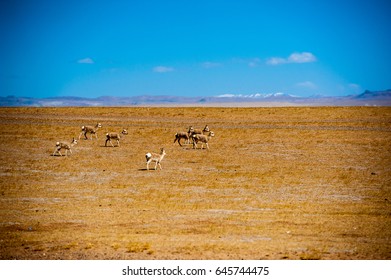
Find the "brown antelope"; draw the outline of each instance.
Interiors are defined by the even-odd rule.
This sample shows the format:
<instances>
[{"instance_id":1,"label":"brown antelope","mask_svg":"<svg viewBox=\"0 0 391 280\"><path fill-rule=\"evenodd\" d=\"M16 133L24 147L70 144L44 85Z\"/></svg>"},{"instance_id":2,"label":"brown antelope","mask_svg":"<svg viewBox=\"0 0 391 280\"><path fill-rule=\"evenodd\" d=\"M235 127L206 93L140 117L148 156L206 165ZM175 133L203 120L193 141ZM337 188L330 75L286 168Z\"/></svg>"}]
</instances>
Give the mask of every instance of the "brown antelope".
<instances>
[{"instance_id":1,"label":"brown antelope","mask_svg":"<svg viewBox=\"0 0 391 280\"><path fill-rule=\"evenodd\" d=\"M105 148L107 145L107 141L108 143L109 141L113 148L114 147L113 143L111 141L112 139L117 141L117 146L119 146L120 138L121 138L121 134L123 135L127 135L128 133L126 129L123 129L121 133L106 133L106 135Z\"/></svg>"},{"instance_id":2,"label":"brown antelope","mask_svg":"<svg viewBox=\"0 0 391 280\"><path fill-rule=\"evenodd\" d=\"M91 141L92 139L92 135L95 135L96 137L96 139L98 139L97 134L97 130L103 126L99 123L98 123L94 126L96 127L90 126L82 126L81 128L81 132L79 136L79 141L81 137L81 135L85 134L84 135L86 140L88 139L87 137L87 133L90 133L91 135Z\"/></svg>"},{"instance_id":3,"label":"brown antelope","mask_svg":"<svg viewBox=\"0 0 391 280\"><path fill-rule=\"evenodd\" d=\"M196 149L197 147L197 143L200 142L201 142L201 149L203 149L203 144L205 143L208 150L209 150L209 146L208 143L213 136L214 138L214 132L210 131L208 135L196 134L192 136L193 142L193 148Z\"/></svg>"},{"instance_id":4,"label":"brown antelope","mask_svg":"<svg viewBox=\"0 0 391 280\"><path fill-rule=\"evenodd\" d=\"M65 149L65 156L67 156L67 155L68 150L72 155L72 152L71 147L72 147L77 144L77 140L74 138L73 138L71 143L70 144L67 142L56 142L56 146L54 152L53 151L53 156L55 156L57 152L61 157L62 155L60 151L61 149Z\"/></svg>"},{"instance_id":5,"label":"brown antelope","mask_svg":"<svg viewBox=\"0 0 391 280\"><path fill-rule=\"evenodd\" d=\"M189 133L185 132L179 132L175 134L175 138L174 142L175 144L176 140L181 147L182 145L180 142L181 139L185 139L185 144L188 144L189 142L190 137Z\"/></svg>"}]
</instances>

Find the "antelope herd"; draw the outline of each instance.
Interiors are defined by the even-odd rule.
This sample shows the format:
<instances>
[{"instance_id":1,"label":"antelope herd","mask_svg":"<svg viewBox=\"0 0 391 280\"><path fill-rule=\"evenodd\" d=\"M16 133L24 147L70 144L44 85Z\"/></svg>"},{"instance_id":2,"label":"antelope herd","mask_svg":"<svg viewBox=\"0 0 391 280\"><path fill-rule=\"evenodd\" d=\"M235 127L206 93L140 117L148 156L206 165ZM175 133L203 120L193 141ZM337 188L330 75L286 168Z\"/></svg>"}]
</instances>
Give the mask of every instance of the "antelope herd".
<instances>
[{"instance_id":1,"label":"antelope herd","mask_svg":"<svg viewBox=\"0 0 391 280\"><path fill-rule=\"evenodd\" d=\"M214 132L210 130L208 124L202 129L195 129L192 125L188 128L187 132L178 132L175 134L174 145L177 140L179 144L182 148L181 139L183 139L185 144L193 144L193 149L197 149L197 144L200 143L203 150L204 143L208 151L210 146L208 144L212 137L214 137ZM160 153L155 153L149 152L145 155L146 159L146 169L149 170L149 165L151 162L155 162L155 166L154 169L157 170L158 165L161 171L162 168L161 163L166 153L164 148L161 148ZM71 148L79 142L74 137L70 143L66 142L56 142L55 149L52 155L53 157L57 154L62 155L60 151L61 149L65 149L65 156L68 156L68 151L72 154ZM93 135L95 135L95 139L98 139L97 131L102 127L101 123L98 123L94 126L82 126L81 131L79 135L79 141L82 135L84 135L84 139L88 140L87 134L90 133L90 140L93 140ZM117 142L115 146L120 147L120 140L124 135L128 135L128 131L124 128L120 133L112 132L106 133L105 147L107 147L107 142L109 142L113 148L114 146L111 140L115 140Z\"/></svg>"}]
</instances>

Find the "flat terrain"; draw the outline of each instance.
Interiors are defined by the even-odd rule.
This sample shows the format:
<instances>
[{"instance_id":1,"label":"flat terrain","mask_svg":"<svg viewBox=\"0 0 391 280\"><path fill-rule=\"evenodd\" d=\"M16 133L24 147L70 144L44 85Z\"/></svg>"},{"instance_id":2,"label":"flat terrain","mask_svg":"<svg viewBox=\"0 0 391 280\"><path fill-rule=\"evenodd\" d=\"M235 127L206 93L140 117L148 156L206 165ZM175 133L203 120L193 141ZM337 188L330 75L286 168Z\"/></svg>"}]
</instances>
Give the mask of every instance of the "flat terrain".
<instances>
[{"instance_id":1,"label":"flat terrain","mask_svg":"<svg viewBox=\"0 0 391 280\"><path fill-rule=\"evenodd\" d=\"M225 108L0 108L0 259L391 259L391 107L349 107ZM176 131L185 131L190 125L202 129L207 123L216 136L210 142L210 149L192 149L191 145L180 146L173 142ZM57 141L78 137L81 125L95 125L99 121L103 126L98 132L98 139L88 140L80 139L71 156L52 156ZM168 154L162 162L163 170L146 170L145 157L146 152L158 152L163 146ZM124 127L130 132L122 139L120 147L104 147L106 132L120 132Z\"/></svg>"}]
</instances>

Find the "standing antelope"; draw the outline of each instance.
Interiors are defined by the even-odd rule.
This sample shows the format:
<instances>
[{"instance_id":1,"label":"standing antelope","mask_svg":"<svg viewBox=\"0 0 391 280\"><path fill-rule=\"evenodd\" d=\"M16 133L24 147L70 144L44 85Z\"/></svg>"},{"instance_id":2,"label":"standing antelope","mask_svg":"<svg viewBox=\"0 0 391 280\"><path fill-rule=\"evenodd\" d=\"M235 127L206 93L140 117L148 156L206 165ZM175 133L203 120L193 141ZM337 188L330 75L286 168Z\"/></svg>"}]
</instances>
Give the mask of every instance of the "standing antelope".
<instances>
[{"instance_id":1,"label":"standing antelope","mask_svg":"<svg viewBox=\"0 0 391 280\"><path fill-rule=\"evenodd\" d=\"M160 164L166 154L165 149L163 148L161 148L161 150L160 154L154 153L148 153L145 155L146 157L147 170L149 170L149 163L151 162L155 162L155 168L153 169L157 170L157 165L159 165L161 171L162 169L161 164Z\"/></svg>"},{"instance_id":2,"label":"standing antelope","mask_svg":"<svg viewBox=\"0 0 391 280\"><path fill-rule=\"evenodd\" d=\"M127 135L128 133L126 129L123 129L121 133L110 133L106 133L106 135L105 148L107 145L108 140L112 146L113 148L114 146L111 141L111 139L116 140L117 142L117 146L119 146L119 142L121 137L121 134L123 135Z\"/></svg>"},{"instance_id":3,"label":"standing antelope","mask_svg":"<svg viewBox=\"0 0 391 280\"><path fill-rule=\"evenodd\" d=\"M61 157L62 155L60 151L61 149L65 149L65 156L67 156L67 152L69 151L72 155L72 152L71 147L72 147L77 144L77 140L74 138L73 138L71 143L70 144L67 142L56 142L56 147L53 153L53 155L54 157L57 152Z\"/></svg>"},{"instance_id":4,"label":"standing antelope","mask_svg":"<svg viewBox=\"0 0 391 280\"><path fill-rule=\"evenodd\" d=\"M206 135L196 134L192 136L193 142L193 148L196 149L197 147L197 143L200 142L201 142L201 149L203 149L203 144L205 143L208 150L209 150L208 142L209 142L212 137L214 137L214 132L210 131L208 135Z\"/></svg>"},{"instance_id":5,"label":"standing antelope","mask_svg":"<svg viewBox=\"0 0 391 280\"><path fill-rule=\"evenodd\" d=\"M80 139L82 134L84 134L86 140L88 139L87 137L87 133L90 133L91 135L91 141L93 133L96 137L96 139L98 139L97 134L97 130L103 126L99 123L98 123L94 126L96 127L90 126L82 126L81 128L81 132L79 136L79 141Z\"/></svg>"}]
</instances>

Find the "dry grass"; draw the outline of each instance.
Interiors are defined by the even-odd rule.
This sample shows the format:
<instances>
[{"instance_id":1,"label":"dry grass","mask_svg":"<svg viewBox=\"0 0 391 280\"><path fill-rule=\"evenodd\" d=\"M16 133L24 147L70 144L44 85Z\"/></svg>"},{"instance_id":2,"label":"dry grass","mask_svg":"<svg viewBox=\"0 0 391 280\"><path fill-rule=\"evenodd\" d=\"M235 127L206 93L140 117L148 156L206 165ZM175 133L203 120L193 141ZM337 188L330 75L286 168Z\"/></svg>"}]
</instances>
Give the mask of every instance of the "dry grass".
<instances>
[{"instance_id":1,"label":"dry grass","mask_svg":"<svg viewBox=\"0 0 391 280\"><path fill-rule=\"evenodd\" d=\"M391 108L362 107L318 108L301 107L297 108L0 108L0 188L0 259L391 259ZM182 147L173 143L175 132L184 130L191 125L201 129L207 123L216 136L210 141L210 150L193 150L190 145ZM63 140L69 141L79 135L81 125L93 125L100 121L104 127L98 132L98 140L80 140L69 157L51 156L56 141ZM145 171L145 152L158 152L164 146L168 154L162 163L163 171ZM121 147L104 147L105 132L117 132L126 127L130 133L121 140Z\"/></svg>"}]
</instances>

